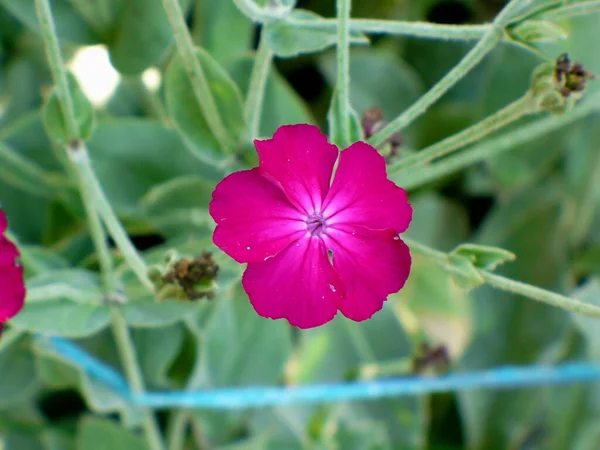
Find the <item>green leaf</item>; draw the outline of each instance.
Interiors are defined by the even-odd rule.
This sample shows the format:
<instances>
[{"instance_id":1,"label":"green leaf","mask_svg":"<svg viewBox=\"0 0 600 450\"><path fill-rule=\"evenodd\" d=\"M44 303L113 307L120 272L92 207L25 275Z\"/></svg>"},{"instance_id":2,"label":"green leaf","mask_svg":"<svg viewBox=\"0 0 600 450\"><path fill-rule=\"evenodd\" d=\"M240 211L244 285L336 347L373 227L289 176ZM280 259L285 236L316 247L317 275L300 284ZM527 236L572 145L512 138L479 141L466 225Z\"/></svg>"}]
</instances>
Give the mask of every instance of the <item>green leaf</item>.
<instances>
[{"instance_id":1,"label":"green leaf","mask_svg":"<svg viewBox=\"0 0 600 450\"><path fill-rule=\"evenodd\" d=\"M66 0L52 0L52 11L56 29L59 37L78 44L85 45L91 45L100 43L100 38L91 25L79 14L73 8L70 1ZM40 34L38 19L37 19L34 0L0 0L0 2L7 10L21 21L30 29Z\"/></svg>"},{"instance_id":2,"label":"green leaf","mask_svg":"<svg viewBox=\"0 0 600 450\"><path fill-rule=\"evenodd\" d=\"M78 431L77 444L79 449L92 450L148 450L143 438L127 430L115 422L110 420L92 417L86 417L83 420Z\"/></svg>"},{"instance_id":3,"label":"green leaf","mask_svg":"<svg viewBox=\"0 0 600 450\"><path fill-rule=\"evenodd\" d=\"M155 301L148 297L145 301L143 300L130 301L123 305L122 310L123 315L128 324L135 327L143 327L147 328L162 327L173 324L196 312L202 305L201 303L194 303L168 299L160 301Z\"/></svg>"},{"instance_id":4,"label":"green leaf","mask_svg":"<svg viewBox=\"0 0 600 450\"><path fill-rule=\"evenodd\" d=\"M384 424L370 421L358 421L356 422L343 423L338 426L335 434L333 440L337 448L348 450L392 450L387 431Z\"/></svg>"},{"instance_id":5,"label":"green leaf","mask_svg":"<svg viewBox=\"0 0 600 450\"><path fill-rule=\"evenodd\" d=\"M34 302L27 302L22 310L11 322L14 327L49 336L82 337L94 335L106 327L110 321L110 312L108 306L101 304L76 303L64 298L54 299L54 300Z\"/></svg>"},{"instance_id":6,"label":"green leaf","mask_svg":"<svg viewBox=\"0 0 600 450\"><path fill-rule=\"evenodd\" d=\"M219 150L219 146L212 134L205 117L194 94L193 88L181 57L177 54L171 61L167 70L165 81L165 94L167 107L170 116L181 133L190 143L194 149L197 156L211 162L223 161L226 155ZM239 140L244 127L243 103L239 89L227 73L210 54L201 49L196 49L197 60L203 70L220 115L226 128L235 140Z\"/></svg>"},{"instance_id":7,"label":"green leaf","mask_svg":"<svg viewBox=\"0 0 600 450\"><path fill-rule=\"evenodd\" d=\"M312 124L316 123L308 107L304 101L278 72L273 66L267 79L260 129L260 135L266 137L272 136L280 125L287 124L305 123ZM247 57L235 60L226 66L233 79L241 89L245 96L248 90L254 59Z\"/></svg>"},{"instance_id":8,"label":"green leaf","mask_svg":"<svg viewBox=\"0 0 600 450\"><path fill-rule=\"evenodd\" d=\"M494 270L499 265L503 264L508 261L513 261L516 257L516 255L506 250L500 248L473 244L461 244L453 250L453 254L462 256L468 259L476 268L486 270Z\"/></svg>"},{"instance_id":9,"label":"green leaf","mask_svg":"<svg viewBox=\"0 0 600 450\"><path fill-rule=\"evenodd\" d=\"M53 270L49 272L41 273L27 280L27 302L44 302L50 300L63 299L82 304L97 305L101 304L103 296L100 288L100 284L97 275L89 271L81 269L69 269L65 270Z\"/></svg>"},{"instance_id":10,"label":"green leaf","mask_svg":"<svg viewBox=\"0 0 600 450\"><path fill-rule=\"evenodd\" d=\"M214 184L201 177L190 175L177 177L151 188L142 199L140 203L150 223L156 227L166 236L180 237L191 234L196 235L200 233L207 237L213 230L213 221L208 212L208 207L214 188Z\"/></svg>"},{"instance_id":11,"label":"green leaf","mask_svg":"<svg viewBox=\"0 0 600 450\"><path fill-rule=\"evenodd\" d=\"M404 325L408 332L416 336L421 332L436 344L442 344L446 346L452 359L456 359L463 354L472 337L473 321L469 289L473 285L466 283L470 276L476 277L471 281L475 283L481 278L466 258L456 258L449 262L455 266L458 273L451 273L445 268L440 266L437 261L433 261L417 253L413 253L413 260L410 275L405 285L399 293L390 296L395 312Z\"/></svg>"},{"instance_id":12,"label":"green leaf","mask_svg":"<svg viewBox=\"0 0 600 450\"><path fill-rule=\"evenodd\" d=\"M300 20L304 21L313 20L317 24L322 18L313 12L297 9L292 12L284 19L267 23L264 27L262 39L265 39L272 51L279 57L294 57L302 54L319 52L336 44L337 40L337 34L336 29L326 30L304 26L300 27L293 24L293 20ZM350 35L350 44L368 44L369 40L365 36L360 33L352 32Z\"/></svg>"},{"instance_id":13,"label":"green leaf","mask_svg":"<svg viewBox=\"0 0 600 450\"><path fill-rule=\"evenodd\" d=\"M140 365L144 374L144 378L149 386L160 388L164 388L168 387L172 384L168 378L167 373L173 364L179 354L184 343L185 334L183 326L178 324L154 329L139 329L135 330L133 335Z\"/></svg>"},{"instance_id":14,"label":"green leaf","mask_svg":"<svg viewBox=\"0 0 600 450\"><path fill-rule=\"evenodd\" d=\"M503 275L552 290L559 289L566 274L566 243L562 236L564 232L559 223L561 209L560 202L563 195L561 184L544 184L528 190L504 203L497 203L481 227L477 243L505 248L517 255L516 261L502 268ZM471 345L460 362L461 370L477 370L505 364L532 364L539 360L557 344L567 344L561 339L571 316L567 313L488 286L484 286L474 291L475 330ZM469 448L475 449L504 448L518 444L520 438L538 429L539 420L551 407L550 391L542 388L509 392L481 391L458 394ZM547 431L545 438L550 448L563 448L555 445L561 431L554 427L544 427ZM555 363L555 358L543 360L547 363Z\"/></svg>"},{"instance_id":15,"label":"green leaf","mask_svg":"<svg viewBox=\"0 0 600 450\"><path fill-rule=\"evenodd\" d=\"M343 100L339 95L335 89L327 117L329 129L329 140L343 150L346 146L346 138L341 134L344 126L344 121L348 121L347 128L349 132L348 140L348 144L350 144L364 139L362 127L357 114L351 107L347 110L349 116L345 117Z\"/></svg>"},{"instance_id":16,"label":"green leaf","mask_svg":"<svg viewBox=\"0 0 600 450\"><path fill-rule=\"evenodd\" d=\"M24 339L18 339L7 348L4 348L0 354L0 370L2 381L0 384L0 410L17 403L24 402L35 390L37 383L33 356L25 344Z\"/></svg>"},{"instance_id":17,"label":"green leaf","mask_svg":"<svg viewBox=\"0 0 600 450\"><path fill-rule=\"evenodd\" d=\"M203 358L208 386L230 386L267 385L276 383L283 376L283 369L292 351L290 327L286 322L268 320L257 315L239 286L234 299L220 298L215 306L216 310L213 314L207 327L200 336L201 351L206 354Z\"/></svg>"},{"instance_id":18,"label":"green leaf","mask_svg":"<svg viewBox=\"0 0 600 450\"><path fill-rule=\"evenodd\" d=\"M94 168L105 192L114 208L120 211L132 213L136 210L140 201L152 188L178 176L191 175L200 176L213 184L222 177L219 173L193 157L177 134L157 122L145 119L123 118L118 120L107 120L100 123L89 144L90 153Z\"/></svg>"},{"instance_id":19,"label":"green leaf","mask_svg":"<svg viewBox=\"0 0 600 450\"><path fill-rule=\"evenodd\" d=\"M79 87L76 79L70 72L68 75L69 88L73 104L75 119L79 134L82 140L87 140L91 137L95 123L95 118L93 106L84 94ZM55 87L47 100L44 111L44 124L49 136L60 145L65 145L75 136L70 136L69 133L57 91Z\"/></svg>"},{"instance_id":20,"label":"green leaf","mask_svg":"<svg viewBox=\"0 0 600 450\"><path fill-rule=\"evenodd\" d=\"M127 75L134 75L139 74L148 68L159 63L173 42L174 38L164 9L161 0L132 0L125 2L118 15L118 20L109 40L110 59L115 68L120 72ZM180 7L185 13L192 2L189 0L179 0Z\"/></svg>"},{"instance_id":21,"label":"green leaf","mask_svg":"<svg viewBox=\"0 0 600 450\"><path fill-rule=\"evenodd\" d=\"M233 2L225 2L221 0L207 0L201 2L197 2L194 9L195 18L193 32L195 37L195 41L218 61L223 63L246 53L251 46L254 26L250 20L244 16ZM227 37L223 39L223 30L227 30Z\"/></svg>"},{"instance_id":22,"label":"green leaf","mask_svg":"<svg viewBox=\"0 0 600 450\"><path fill-rule=\"evenodd\" d=\"M321 327L303 332L302 352L298 354L297 363L298 371L297 380L302 383L339 382L346 380L348 376L355 374L362 365L409 357L412 345L409 337L402 328L394 314L394 299L390 298L381 310L367 321L356 323L340 315L331 322ZM414 398L399 398L391 400L358 401L334 404L325 412L327 416L322 420L375 421L384 424L387 436L398 448L415 449L423 447L426 433L426 413L424 399Z\"/></svg>"}]
</instances>

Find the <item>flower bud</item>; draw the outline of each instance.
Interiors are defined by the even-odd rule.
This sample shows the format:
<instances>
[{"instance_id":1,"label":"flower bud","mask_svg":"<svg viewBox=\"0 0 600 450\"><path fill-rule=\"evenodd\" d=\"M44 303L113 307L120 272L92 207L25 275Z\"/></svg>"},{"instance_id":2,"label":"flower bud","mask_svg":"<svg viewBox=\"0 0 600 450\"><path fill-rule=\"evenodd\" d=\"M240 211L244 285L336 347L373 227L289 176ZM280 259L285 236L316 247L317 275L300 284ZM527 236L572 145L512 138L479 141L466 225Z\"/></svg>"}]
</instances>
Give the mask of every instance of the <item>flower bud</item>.
<instances>
[{"instance_id":1,"label":"flower bud","mask_svg":"<svg viewBox=\"0 0 600 450\"><path fill-rule=\"evenodd\" d=\"M176 253L169 253L167 266L164 269L157 265L153 266L150 271L151 278L156 285L159 299L172 298L187 300L195 300L203 298L212 299L214 296L213 291L216 286L215 279L219 270L210 253L204 251L201 255L192 259L182 258Z\"/></svg>"}]
</instances>

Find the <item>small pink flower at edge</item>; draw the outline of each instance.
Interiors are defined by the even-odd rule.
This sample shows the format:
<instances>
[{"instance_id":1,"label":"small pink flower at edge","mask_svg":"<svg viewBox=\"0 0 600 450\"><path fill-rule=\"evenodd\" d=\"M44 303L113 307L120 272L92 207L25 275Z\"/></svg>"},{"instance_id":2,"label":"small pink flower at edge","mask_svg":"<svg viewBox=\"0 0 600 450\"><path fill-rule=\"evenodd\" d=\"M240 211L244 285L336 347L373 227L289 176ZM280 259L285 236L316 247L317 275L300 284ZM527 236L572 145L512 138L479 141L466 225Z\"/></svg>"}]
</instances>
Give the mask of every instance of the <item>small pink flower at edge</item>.
<instances>
[{"instance_id":1,"label":"small pink flower at edge","mask_svg":"<svg viewBox=\"0 0 600 450\"><path fill-rule=\"evenodd\" d=\"M19 252L15 245L7 239L4 235L7 228L7 221L4 212L0 209L0 331L1 333L3 323L15 316L23 307L26 292L24 282L22 266L18 263Z\"/></svg>"},{"instance_id":2,"label":"small pink flower at edge","mask_svg":"<svg viewBox=\"0 0 600 450\"><path fill-rule=\"evenodd\" d=\"M222 180L214 190L209 212L217 225L213 237L215 244L236 261L248 264L241 282L256 312L261 316L274 319L285 318L293 325L302 328L316 327L333 319L338 312L355 321L364 321L381 309L388 295L401 290L409 274L411 262L410 250L398 235L407 229L412 217L412 209L407 200L406 192L388 179L384 159L374 148L363 142L357 142L341 152L313 125L297 124L279 127L272 139L254 141L259 157L259 167L234 173ZM332 182L333 168L339 156L339 163Z\"/></svg>"}]
</instances>

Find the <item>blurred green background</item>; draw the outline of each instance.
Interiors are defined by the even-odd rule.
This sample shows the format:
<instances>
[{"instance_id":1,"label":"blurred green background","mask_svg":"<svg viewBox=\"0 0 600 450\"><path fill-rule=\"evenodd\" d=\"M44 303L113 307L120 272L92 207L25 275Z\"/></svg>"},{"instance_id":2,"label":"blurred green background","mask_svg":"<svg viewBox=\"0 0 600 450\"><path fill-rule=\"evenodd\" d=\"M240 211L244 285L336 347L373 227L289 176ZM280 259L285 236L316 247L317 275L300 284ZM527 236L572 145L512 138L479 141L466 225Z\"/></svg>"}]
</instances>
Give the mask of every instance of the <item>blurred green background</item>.
<instances>
[{"instance_id":1,"label":"blurred green background","mask_svg":"<svg viewBox=\"0 0 600 450\"><path fill-rule=\"evenodd\" d=\"M256 316L238 283L242 269L212 246L207 208L212 190L224 173L214 163L217 143L194 113L193 97L185 89L164 89L167 67L173 54L173 39L160 0L52 0L52 6L64 54L86 97L93 102L97 122L88 143L95 170L113 206L149 262L159 262L165 251L174 248L188 256L211 250L221 268L215 301L155 303L143 293L129 270L119 265L120 280L130 302L122 309L133 333L148 389L182 389L193 372L194 388L351 380L367 365L401 362L417 354L423 342L448 349L451 369L464 371L510 364L556 363L570 359L600 360L600 324L487 287L472 291L462 288L443 269L416 254L410 282L372 320L358 324L340 317L320 328L303 332ZM408 236L445 252L466 241L505 248L518 256L502 270L507 276L600 304L600 118L598 114L408 193L416 214ZM80 294L30 302L8 330L68 336L121 371L110 331L108 308L101 303L96 261L83 210L73 188L63 183L62 154L45 130L42 111L52 85L32 0L0 0L0 202L23 249L30 289L63 283L75 286ZM243 449L352 449L595 450L600 448L600 384L439 395L416 398L265 409L246 413L191 412L191 417L203 436L199 441L189 436L188 448ZM25 333L1 348L0 359L0 450L145 449L143 439L135 432L140 413ZM389 121L405 110L458 62L474 44L372 35L370 44L351 47L351 104L359 114L378 105ZM427 146L486 117L524 94L540 57L504 43L404 132L402 152ZM245 96L260 29L243 16L229 0L181 0L195 42L213 57L217 96ZM269 137L281 124L307 122L326 128L326 115L335 79L335 52L330 48L317 53L277 59L268 83L260 133ZM353 16L463 24L491 21L504 2L495 0L353 0ZM562 22L569 39L539 48L554 60L563 51L600 75L600 13ZM300 0L297 6L327 17L335 16L334 0ZM175 412L159 412L160 423L168 431ZM20 157L34 162L37 172L23 165ZM599 90L600 82L591 83L587 93ZM226 124L237 127L235 116Z\"/></svg>"}]
</instances>

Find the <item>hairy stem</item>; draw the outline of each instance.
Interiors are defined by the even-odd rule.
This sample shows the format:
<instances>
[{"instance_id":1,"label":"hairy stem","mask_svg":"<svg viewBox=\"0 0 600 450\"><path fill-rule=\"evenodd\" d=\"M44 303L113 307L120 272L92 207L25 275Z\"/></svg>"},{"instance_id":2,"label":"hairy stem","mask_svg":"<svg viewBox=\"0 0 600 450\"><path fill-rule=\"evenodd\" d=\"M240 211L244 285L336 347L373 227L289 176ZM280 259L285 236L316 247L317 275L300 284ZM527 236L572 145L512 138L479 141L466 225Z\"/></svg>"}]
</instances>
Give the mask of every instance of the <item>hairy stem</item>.
<instances>
[{"instance_id":1,"label":"hairy stem","mask_svg":"<svg viewBox=\"0 0 600 450\"><path fill-rule=\"evenodd\" d=\"M113 307L111 311L112 315L112 329L120 356L123 365L127 376L128 381L134 393L139 394L144 393L145 389L141 370L138 364L135 352L135 348L126 323L120 311L117 307ZM163 450L165 447L154 415L149 411L144 412L143 426L147 442L151 450Z\"/></svg>"},{"instance_id":2,"label":"hairy stem","mask_svg":"<svg viewBox=\"0 0 600 450\"><path fill-rule=\"evenodd\" d=\"M583 102L573 110L560 116L548 116L535 122L522 126L514 130L476 145L460 153L448 157L437 163L411 171L404 172L393 177L394 181L406 189L413 189L462 169L477 162L497 155L509 150L518 148L518 146L561 128L600 110L600 105L598 95Z\"/></svg>"},{"instance_id":3,"label":"hairy stem","mask_svg":"<svg viewBox=\"0 0 600 450\"><path fill-rule=\"evenodd\" d=\"M422 165L444 156L454 151L472 143L501 128L517 120L526 114L533 111L533 104L531 96L527 95L511 103L499 111L477 123L424 149L419 152L402 159L396 164L389 168L389 173L395 173L410 169L416 166Z\"/></svg>"},{"instance_id":4,"label":"hairy stem","mask_svg":"<svg viewBox=\"0 0 600 450\"><path fill-rule=\"evenodd\" d=\"M244 111L247 122L247 139L251 142L259 136L260 130L260 121L262 117L265 91L273 59L273 53L266 43L261 37L255 58L246 100L244 107Z\"/></svg>"},{"instance_id":5,"label":"hairy stem","mask_svg":"<svg viewBox=\"0 0 600 450\"><path fill-rule=\"evenodd\" d=\"M207 123L215 138L225 153L233 154L233 143L231 138L228 133L218 109L207 79L203 69L196 55L192 39L184 19L183 13L180 7L178 0L162 0L163 5L165 10L175 38L177 48L192 85L193 93L203 113Z\"/></svg>"},{"instance_id":6,"label":"hairy stem","mask_svg":"<svg viewBox=\"0 0 600 450\"><path fill-rule=\"evenodd\" d=\"M116 215L104 193L102 188L94 173L87 151L83 144L78 147L71 150L71 160L79 172L83 183L85 183L85 189L89 194L90 198L116 244L121 251L126 262L141 282L150 292L154 292L154 286L148 275L148 269L146 264L137 251Z\"/></svg>"},{"instance_id":7,"label":"hairy stem","mask_svg":"<svg viewBox=\"0 0 600 450\"><path fill-rule=\"evenodd\" d=\"M49 0L35 0L36 10L43 39L45 43L47 57L54 82L55 82L60 105L65 121L67 132L70 139L76 139L80 138L79 129L76 123L74 102L70 94L67 72L62 57L51 10Z\"/></svg>"}]
</instances>

